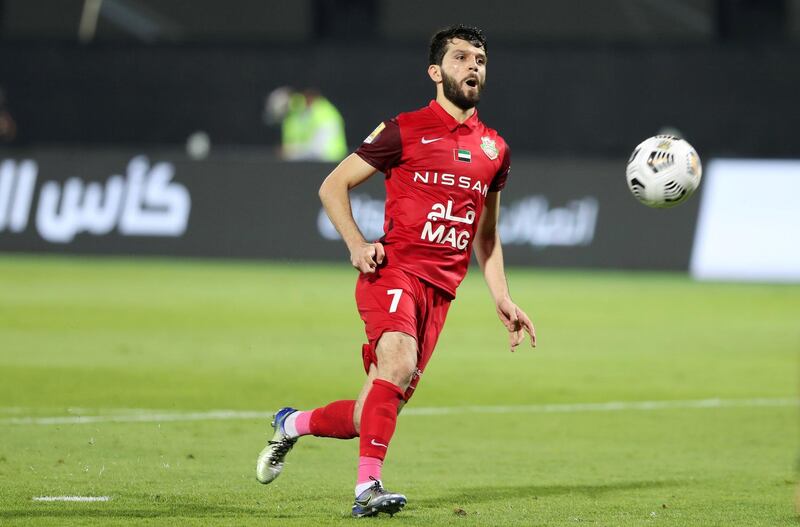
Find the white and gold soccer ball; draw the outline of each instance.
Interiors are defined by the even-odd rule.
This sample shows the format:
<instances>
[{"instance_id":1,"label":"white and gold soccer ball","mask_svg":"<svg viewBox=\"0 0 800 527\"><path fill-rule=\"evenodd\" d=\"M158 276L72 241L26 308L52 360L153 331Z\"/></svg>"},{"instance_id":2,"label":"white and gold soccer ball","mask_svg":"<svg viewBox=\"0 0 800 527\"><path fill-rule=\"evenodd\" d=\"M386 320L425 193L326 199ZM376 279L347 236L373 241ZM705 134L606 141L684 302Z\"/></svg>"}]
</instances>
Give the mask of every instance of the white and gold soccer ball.
<instances>
[{"instance_id":1,"label":"white and gold soccer ball","mask_svg":"<svg viewBox=\"0 0 800 527\"><path fill-rule=\"evenodd\" d=\"M647 139L635 148L629 159L626 172L628 187L636 199L647 206L657 208L667 208L675 206L683 202L691 196L699 186L702 175L702 167L700 159L693 147L683 139L670 135L658 135Z\"/></svg>"}]
</instances>

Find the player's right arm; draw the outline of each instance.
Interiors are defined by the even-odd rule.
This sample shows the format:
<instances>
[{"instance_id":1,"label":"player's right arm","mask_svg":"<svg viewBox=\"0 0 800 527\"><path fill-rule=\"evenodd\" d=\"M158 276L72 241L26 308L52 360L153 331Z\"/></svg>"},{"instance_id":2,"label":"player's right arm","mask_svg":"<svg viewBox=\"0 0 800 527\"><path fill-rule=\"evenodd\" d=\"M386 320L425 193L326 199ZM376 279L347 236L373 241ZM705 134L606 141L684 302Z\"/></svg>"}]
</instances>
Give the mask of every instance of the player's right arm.
<instances>
[{"instance_id":1,"label":"player's right arm","mask_svg":"<svg viewBox=\"0 0 800 527\"><path fill-rule=\"evenodd\" d=\"M340 163L327 177L323 182L319 190L319 196L329 218L345 242L350 252L351 264L362 273L372 273L383 260L385 256L384 249L381 243L369 243L362 234L353 218L349 195L349 191L365 181L377 172L376 168L365 161L357 154L351 154Z\"/></svg>"}]
</instances>

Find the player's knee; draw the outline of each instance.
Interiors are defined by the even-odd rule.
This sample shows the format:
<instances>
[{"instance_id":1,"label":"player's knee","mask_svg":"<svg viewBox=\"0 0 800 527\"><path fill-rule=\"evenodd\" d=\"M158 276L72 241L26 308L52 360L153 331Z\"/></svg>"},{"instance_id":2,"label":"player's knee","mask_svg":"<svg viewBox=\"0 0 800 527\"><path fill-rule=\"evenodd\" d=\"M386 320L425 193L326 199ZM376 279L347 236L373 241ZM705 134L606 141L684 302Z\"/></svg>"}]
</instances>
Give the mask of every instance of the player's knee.
<instances>
[{"instance_id":1,"label":"player's knee","mask_svg":"<svg viewBox=\"0 0 800 527\"><path fill-rule=\"evenodd\" d=\"M409 360L397 365L393 372L393 382L404 390L408 388L416 370L416 360Z\"/></svg>"},{"instance_id":2,"label":"player's knee","mask_svg":"<svg viewBox=\"0 0 800 527\"><path fill-rule=\"evenodd\" d=\"M403 333L393 332L382 335L376 350L378 357L378 376L390 381L404 389L409 385L417 366L417 359L416 340L412 337Z\"/></svg>"},{"instance_id":3,"label":"player's knee","mask_svg":"<svg viewBox=\"0 0 800 527\"><path fill-rule=\"evenodd\" d=\"M414 373L416 369L416 361L404 359L399 359L386 364L384 367L379 367L379 373L378 377L389 381L405 390L411 382Z\"/></svg>"},{"instance_id":4,"label":"player's knee","mask_svg":"<svg viewBox=\"0 0 800 527\"><path fill-rule=\"evenodd\" d=\"M404 367L395 369L390 375L389 380L399 387L405 391L409 386L414 374L415 369L414 367L408 368Z\"/></svg>"}]
</instances>

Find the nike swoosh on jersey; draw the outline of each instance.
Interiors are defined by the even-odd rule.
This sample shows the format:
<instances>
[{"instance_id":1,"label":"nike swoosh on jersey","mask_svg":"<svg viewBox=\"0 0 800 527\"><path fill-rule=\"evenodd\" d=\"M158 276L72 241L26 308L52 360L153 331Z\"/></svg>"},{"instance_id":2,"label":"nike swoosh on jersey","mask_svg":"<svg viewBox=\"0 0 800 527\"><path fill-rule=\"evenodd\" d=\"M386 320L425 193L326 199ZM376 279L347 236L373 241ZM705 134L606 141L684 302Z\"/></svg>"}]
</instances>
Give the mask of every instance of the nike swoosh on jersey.
<instances>
[{"instance_id":1,"label":"nike swoosh on jersey","mask_svg":"<svg viewBox=\"0 0 800 527\"><path fill-rule=\"evenodd\" d=\"M444 138L442 137L431 139L427 139L424 137L421 138L421 143L423 144L427 144L435 142L440 140Z\"/></svg>"},{"instance_id":2,"label":"nike swoosh on jersey","mask_svg":"<svg viewBox=\"0 0 800 527\"><path fill-rule=\"evenodd\" d=\"M386 448L388 448L388 445L376 442L373 438L371 441L371 443L372 445L381 447Z\"/></svg>"}]
</instances>

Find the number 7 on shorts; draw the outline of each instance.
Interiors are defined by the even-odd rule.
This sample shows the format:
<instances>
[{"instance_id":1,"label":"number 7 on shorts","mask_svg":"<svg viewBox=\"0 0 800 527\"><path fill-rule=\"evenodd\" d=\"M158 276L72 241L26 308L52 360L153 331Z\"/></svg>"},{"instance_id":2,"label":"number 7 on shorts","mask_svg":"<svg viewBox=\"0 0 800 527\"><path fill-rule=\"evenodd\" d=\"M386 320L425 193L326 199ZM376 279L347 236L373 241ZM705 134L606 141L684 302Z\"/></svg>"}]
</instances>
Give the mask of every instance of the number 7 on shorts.
<instances>
[{"instance_id":1,"label":"number 7 on shorts","mask_svg":"<svg viewBox=\"0 0 800 527\"><path fill-rule=\"evenodd\" d=\"M387 291L387 295L394 295L389 309L389 313L393 313L396 312L399 302L401 296L404 290L401 289L392 289Z\"/></svg>"}]
</instances>

